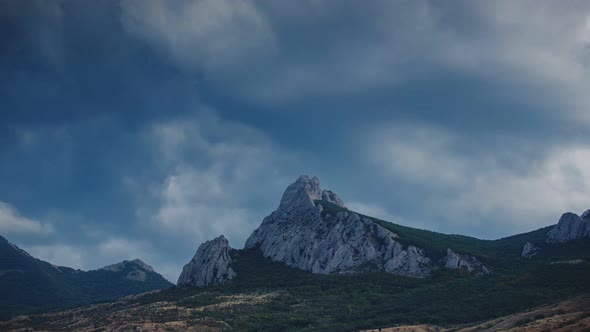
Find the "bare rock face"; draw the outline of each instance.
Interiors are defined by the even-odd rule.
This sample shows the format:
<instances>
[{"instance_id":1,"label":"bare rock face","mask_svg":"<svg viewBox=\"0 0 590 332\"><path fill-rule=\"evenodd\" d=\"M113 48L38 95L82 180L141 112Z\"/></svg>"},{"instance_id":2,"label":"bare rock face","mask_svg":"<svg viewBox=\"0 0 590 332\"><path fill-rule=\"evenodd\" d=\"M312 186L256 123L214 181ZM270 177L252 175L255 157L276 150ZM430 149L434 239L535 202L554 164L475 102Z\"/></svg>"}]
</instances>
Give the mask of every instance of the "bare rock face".
<instances>
[{"instance_id":1,"label":"bare rock face","mask_svg":"<svg viewBox=\"0 0 590 332\"><path fill-rule=\"evenodd\" d=\"M319 181L317 177L310 178L307 176L303 175L296 180L296 182L288 186L284 193L279 206L279 210L286 212L295 211L304 211L315 207L314 201L319 200L325 200L339 206L344 207L342 200L334 193L330 191L321 189Z\"/></svg>"},{"instance_id":2,"label":"bare rock face","mask_svg":"<svg viewBox=\"0 0 590 332\"><path fill-rule=\"evenodd\" d=\"M489 269L473 256L464 255L455 253L449 248L447 248L447 255L445 259L445 268L452 269L464 269L469 272L473 272L479 275L485 275L490 273Z\"/></svg>"},{"instance_id":3,"label":"bare rock face","mask_svg":"<svg viewBox=\"0 0 590 332\"><path fill-rule=\"evenodd\" d=\"M590 210L588 210L583 213L581 217L574 213L568 212L563 214L559 220L558 224L548 232L546 242L549 243L563 243L579 239L590 236Z\"/></svg>"},{"instance_id":4,"label":"bare rock face","mask_svg":"<svg viewBox=\"0 0 590 332\"><path fill-rule=\"evenodd\" d=\"M264 219L260 227L248 238L245 247L250 248L259 246L264 256L296 268L318 274L340 274L355 273L367 268L386 271L393 274L423 278L431 274L431 260L417 247L403 245L395 240L398 236L369 219L344 209L335 213L322 213L324 208L319 200L344 208L343 202L334 192L320 189L319 179L302 176L285 190L278 209Z\"/></svg>"},{"instance_id":5,"label":"bare rock face","mask_svg":"<svg viewBox=\"0 0 590 332\"><path fill-rule=\"evenodd\" d=\"M526 258L530 258L538 254L538 252L542 249L530 242L526 242L524 246L522 251L521 256Z\"/></svg>"},{"instance_id":6,"label":"bare rock face","mask_svg":"<svg viewBox=\"0 0 590 332\"><path fill-rule=\"evenodd\" d=\"M126 275L127 279L138 281L145 281L148 273L155 273L154 269L149 265L138 259L130 261L126 260L122 262L106 266L99 270L104 270L114 272L128 271Z\"/></svg>"},{"instance_id":7,"label":"bare rock face","mask_svg":"<svg viewBox=\"0 0 590 332\"><path fill-rule=\"evenodd\" d=\"M222 235L212 240L204 243L200 245L196 253L191 261L183 267L183 270L178 280L177 285L182 286L203 286L221 284L228 280L232 279L237 275L230 266L233 261L230 255L231 248L226 238Z\"/></svg>"}]
</instances>

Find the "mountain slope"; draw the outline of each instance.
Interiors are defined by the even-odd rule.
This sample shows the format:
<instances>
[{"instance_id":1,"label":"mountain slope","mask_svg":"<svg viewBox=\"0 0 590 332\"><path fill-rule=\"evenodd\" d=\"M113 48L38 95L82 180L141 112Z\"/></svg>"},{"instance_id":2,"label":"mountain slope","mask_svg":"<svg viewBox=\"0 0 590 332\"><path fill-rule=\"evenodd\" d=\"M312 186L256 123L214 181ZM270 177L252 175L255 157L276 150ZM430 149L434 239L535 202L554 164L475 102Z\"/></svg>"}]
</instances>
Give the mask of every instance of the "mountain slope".
<instances>
[{"instance_id":1,"label":"mountain slope","mask_svg":"<svg viewBox=\"0 0 590 332\"><path fill-rule=\"evenodd\" d=\"M99 330L125 326L127 330L155 327L173 329L181 323L183 329L193 327L197 330L226 331L347 331L394 326L400 324L434 324L447 327L492 319L589 292L590 264L539 264L521 257L521 267L510 274L498 273L478 277L460 270L441 270L431 277L423 279L399 276L383 272L347 275L318 275L287 266L263 257L257 248L245 250L233 250L231 254L237 276L221 285L202 287L178 287L146 295L132 297L111 303L100 304L52 314L35 315L24 319L15 319L0 328L30 328L50 330Z\"/></svg>"},{"instance_id":2,"label":"mountain slope","mask_svg":"<svg viewBox=\"0 0 590 332\"><path fill-rule=\"evenodd\" d=\"M448 328L485 321L590 292L590 238L582 237L559 243L548 242L548 233L557 226L551 226L497 240L481 240L467 236L443 234L404 226L349 211L335 193L320 189L317 179L304 178L293 188L287 188L278 209L267 217L246 243L246 249L234 250L222 236L201 245L178 281L181 286L148 294L126 298L110 304L99 304L52 314L35 315L9 321L0 328L30 328L50 330L89 330L116 328L151 328L223 331L232 329L242 331L337 331L382 328L405 324L431 324ZM399 248L398 255L412 247L428 260L429 274L421 278L386 269L387 258L382 250L388 247ZM522 256L523 247L537 247L535 256ZM474 268L490 267L490 274L479 273ZM562 222L560 229L579 229ZM321 270L313 270L317 261Z\"/></svg>"},{"instance_id":3,"label":"mountain slope","mask_svg":"<svg viewBox=\"0 0 590 332\"><path fill-rule=\"evenodd\" d=\"M447 256L424 252L427 246L418 246L415 241L406 237L402 238L391 225L346 209L341 199L333 192L320 189L319 179L302 176L285 190L278 209L264 219L260 227L253 232L246 242L245 249L259 247L264 256L297 268L317 274L345 274L372 271L384 271L394 274L421 278L430 276L436 270L442 268L463 268L481 275L489 273L489 269L479 262L477 258L460 253L451 242L444 250Z\"/></svg>"},{"instance_id":4,"label":"mountain slope","mask_svg":"<svg viewBox=\"0 0 590 332\"><path fill-rule=\"evenodd\" d=\"M43 311L90 303L92 302L115 299L119 297L173 286L160 275L154 272L152 268L139 260L126 261L100 269L86 272L65 267L59 267L35 258L0 236L0 295L0 319L6 319L16 314L38 311Z\"/></svg>"}]
</instances>

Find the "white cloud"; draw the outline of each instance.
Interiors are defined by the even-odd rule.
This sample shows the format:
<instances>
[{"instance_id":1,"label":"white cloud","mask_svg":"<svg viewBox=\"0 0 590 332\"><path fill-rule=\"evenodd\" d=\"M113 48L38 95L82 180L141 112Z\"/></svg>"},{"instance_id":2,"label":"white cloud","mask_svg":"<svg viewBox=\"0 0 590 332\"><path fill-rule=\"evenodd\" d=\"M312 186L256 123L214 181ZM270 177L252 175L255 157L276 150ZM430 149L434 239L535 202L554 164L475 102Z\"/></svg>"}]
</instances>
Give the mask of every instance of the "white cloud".
<instances>
[{"instance_id":1,"label":"white cloud","mask_svg":"<svg viewBox=\"0 0 590 332\"><path fill-rule=\"evenodd\" d=\"M214 70L221 67L234 65L265 49L272 47L273 37L267 21L258 11L254 2L248 1L213 0L181 1L173 4L165 1L151 0L124 0L122 4L123 12L122 23L127 32L157 46L160 50L182 66L197 70Z\"/></svg>"},{"instance_id":2,"label":"white cloud","mask_svg":"<svg viewBox=\"0 0 590 332\"><path fill-rule=\"evenodd\" d=\"M98 253L105 256L110 257L118 261L122 260L126 260L140 258L146 253L146 249L147 245L141 242L137 241L132 241L128 239L120 237L111 237L106 240L98 245Z\"/></svg>"},{"instance_id":3,"label":"white cloud","mask_svg":"<svg viewBox=\"0 0 590 332\"><path fill-rule=\"evenodd\" d=\"M79 246L63 244L54 244L50 245L36 245L27 247L26 251L30 253L33 257L43 260L55 265L61 266L65 266L77 269L87 269L86 253L85 248Z\"/></svg>"},{"instance_id":4,"label":"white cloud","mask_svg":"<svg viewBox=\"0 0 590 332\"><path fill-rule=\"evenodd\" d=\"M444 31L439 39L441 46L438 59L445 65L455 69L483 75L487 79L505 81L509 86L518 88L512 93L523 94L524 99L535 98L540 104L549 103L552 109L556 108L571 119L585 121L586 125L590 124L590 100L586 91L590 88L590 31L589 27L590 5L586 2L571 2L567 4L550 1L495 1L491 2L473 2L468 6L480 23L481 34L470 34L463 31Z\"/></svg>"},{"instance_id":5,"label":"white cloud","mask_svg":"<svg viewBox=\"0 0 590 332\"><path fill-rule=\"evenodd\" d=\"M368 149L371 160L387 173L405 177L407 179L427 182L431 185L450 185L460 182L463 178L466 166L462 160L448 157L453 144L452 134L439 128L427 125L417 126L394 125L379 127L369 139Z\"/></svg>"},{"instance_id":6,"label":"white cloud","mask_svg":"<svg viewBox=\"0 0 590 332\"><path fill-rule=\"evenodd\" d=\"M566 4L550 1L496 1L441 4L428 1L390 1L359 5L340 1L303 1L294 6L286 2L212 1L175 2L130 0L123 3L122 21L127 33L145 41L159 52L167 55L188 72L206 75L206 79L233 96L273 105L319 97L335 97L387 91L406 81L428 78L430 74L449 71L472 75L485 81L494 82L501 92L537 106L541 112L561 111L571 121L583 121L586 126L590 123L590 101L587 92L590 87L590 3L577 1ZM306 38L294 37L293 30ZM347 30L354 24L354 31Z\"/></svg>"},{"instance_id":7,"label":"white cloud","mask_svg":"<svg viewBox=\"0 0 590 332\"><path fill-rule=\"evenodd\" d=\"M0 201L0 233L7 234L25 233L34 234L48 234L54 232L53 226L49 223L45 223L22 216L16 209L7 203Z\"/></svg>"},{"instance_id":8,"label":"white cloud","mask_svg":"<svg viewBox=\"0 0 590 332\"><path fill-rule=\"evenodd\" d=\"M272 211L272 205L263 211L254 207L253 201L258 202L269 199L273 194L268 188L281 188L285 184L277 182L280 167L293 159L283 153L278 153L267 137L257 130L242 124L220 120L211 111L153 125L146 133L146 144L154 146L153 155L163 173L161 180L133 187L140 198L137 212L140 220L147 220L159 230L178 236L191 243L195 250L197 245L222 234L228 238L232 247L241 248L246 238L258 225L264 216ZM273 197L272 203L278 202L278 197ZM147 196L145 187L149 188Z\"/></svg>"},{"instance_id":9,"label":"white cloud","mask_svg":"<svg viewBox=\"0 0 590 332\"><path fill-rule=\"evenodd\" d=\"M525 168L513 168L498 161L495 155L482 151L476 154L459 152L460 139L441 129L416 125L414 130L411 126L391 126L368 138L367 160L386 178L407 183L414 188L426 210L437 214L429 216L443 219L449 229L478 230L485 235L486 230L496 232L500 229L502 234L508 235L517 232L522 232L555 223L563 212L570 211L581 213L590 207L590 147L579 145L547 147L544 155L538 159L527 159ZM516 155L521 152L516 147L511 153Z\"/></svg>"},{"instance_id":10,"label":"white cloud","mask_svg":"<svg viewBox=\"0 0 590 332\"><path fill-rule=\"evenodd\" d=\"M78 244L58 243L43 245L26 246L25 250L35 257L55 265L69 267L84 270L95 270L108 265L120 262L124 260L129 260L138 258L150 265L159 273L172 282L175 282L179 275L182 267L181 265L165 260L147 241L131 239L119 236L110 236L97 243L80 245Z\"/></svg>"},{"instance_id":11,"label":"white cloud","mask_svg":"<svg viewBox=\"0 0 590 332\"><path fill-rule=\"evenodd\" d=\"M569 211L579 214L590 208L590 147L573 146L565 148L554 148L539 162L532 162L528 171L524 174L519 174L507 169L497 169L481 174L474 173L469 176L470 186L458 196L453 198L449 205L450 211L454 211L458 214L470 211L490 217L497 215L511 218L500 222L519 227L522 231L549 224L556 223L561 213Z\"/></svg>"},{"instance_id":12,"label":"white cloud","mask_svg":"<svg viewBox=\"0 0 590 332\"><path fill-rule=\"evenodd\" d=\"M354 201L353 202L349 202L345 204L347 208L351 210L362 214L380 219L391 222L400 223L399 218L395 217L388 211L384 208L377 204L371 203L366 203Z\"/></svg>"}]
</instances>

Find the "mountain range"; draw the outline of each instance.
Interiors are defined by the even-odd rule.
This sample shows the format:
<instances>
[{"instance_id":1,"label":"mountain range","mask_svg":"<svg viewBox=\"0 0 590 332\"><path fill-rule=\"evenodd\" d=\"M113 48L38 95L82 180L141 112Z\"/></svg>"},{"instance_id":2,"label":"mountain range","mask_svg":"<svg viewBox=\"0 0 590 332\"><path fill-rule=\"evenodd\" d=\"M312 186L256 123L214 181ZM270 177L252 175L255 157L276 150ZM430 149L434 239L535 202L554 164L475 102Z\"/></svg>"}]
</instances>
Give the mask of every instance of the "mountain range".
<instances>
[{"instance_id":1,"label":"mountain range","mask_svg":"<svg viewBox=\"0 0 590 332\"><path fill-rule=\"evenodd\" d=\"M223 234L200 245L192 259L184 267L175 287L121 299L106 305L97 304L56 314L33 315L24 320L15 318L0 326L6 329L35 328L77 330L108 329L124 326L129 329L150 327L193 330L231 330L271 331L282 330L333 331L371 329L407 324L427 324L448 327L481 322L527 310L590 292L590 212L563 214L556 225L496 240L482 240L466 236L445 234L403 226L348 210L338 194L321 188L318 178L301 176L285 190L278 206L248 238L243 249L231 248ZM63 275L108 273L129 285L145 285L148 280L158 280L158 275L141 261L122 262L96 271L78 272L29 258L45 270L59 269ZM167 288L170 284L153 282L151 289ZM29 256L9 243L14 255ZM4 271L19 270L7 264L0 268ZM110 287L101 280L101 287Z\"/></svg>"},{"instance_id":2,"label":"mountain range","mask_svg":"<svg viewBox=\"0 0 590 332\"><path fill-rule=\"evenodd\" d=\"M441 269L464 270L479 276L490 274L496 268L503 268L506 263L519 256L529 258L541 253L545 246L549 251L558 245L590 237L590 209L579 216L573 213L564 213L556 226L541 229L535 232L494 241L486 241L458 235L448 235L405 227L360 214L347 209L339 196L331 191L322 189L317 177L301 176L285 190L278 208L262 221L261 225L247 239L244 250L254 249L270 260L314 274L350 274L381 271L396 275L427 279ZM184 268L178 280L178 286L219 284L236 277L227 239L222 235L201 245L194 257Z\"/></svg>"},{"instance_id":3,"label":"mountain range","mask_svg":"<svg viewBox=\"0 0 590 332\"><path fill-rule=\"evenodd\" d=\"M101 301L112 300L125 296L173 286L170 282L154 271L152 267L137 259L107 266L97 270L83 271L61 266L57 266L35 258L17 246L0 236L0 295L0 319L5 319L22 313L51 310L59 308L76 306Z\"/></svg>"}]
</instances>

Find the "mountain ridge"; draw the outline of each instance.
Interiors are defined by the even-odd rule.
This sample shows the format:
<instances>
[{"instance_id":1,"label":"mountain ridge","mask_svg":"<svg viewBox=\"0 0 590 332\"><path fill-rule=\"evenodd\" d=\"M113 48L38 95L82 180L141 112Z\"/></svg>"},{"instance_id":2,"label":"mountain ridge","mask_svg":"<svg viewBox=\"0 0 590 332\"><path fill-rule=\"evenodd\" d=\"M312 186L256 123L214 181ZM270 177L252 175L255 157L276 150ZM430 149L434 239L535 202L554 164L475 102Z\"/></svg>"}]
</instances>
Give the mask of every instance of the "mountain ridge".
<instances>
[{"instance_id":1,"label":"mountain ridge","mask_svg":"<svg viewBox=\"0 0 590 332\"><path fill-rule=\"evenodd\" d=\"M400 225L350 211L335 193L321 189L317 178L302 178L297 188L288 188L278 207L259 226L272 228L253 232L252 241L247 241L243 249L232 249L224 235L201 244L179 278L178 287L125 298L115 302L84 307L56 314L34 315L24 320L14 319L3 326L18 328L24 327L77 329L83 327L105 329L110 327L188 329L271 331L282 330L327 331L359 330L403 325L430 324L453 329L458 325L485 321L590 292L590 241L584 237L561 243L547 242L548 234L556 225L495 240L482 240L472 237L434 232ZM388 248L388 243L407 252L413 247L430 260L431 274L422 278L386 271L381 251L373 250L374 256L368 256L369 249ZM353 270L336 269L328 273L320 273L298 266L297 262L309 263L305 251L271 251L277 248L285 248L305 239L303 247L319 248L330 243L332 250L319 250L321 254L338 252L338 247L345 247L344 255L331 257L353 257L351 265L332 265L339 268L352 266ZM260 240L269 241L270 255L265 255ZM386 235L392 242L380 241L379 232ZM526 248L534 251L535 255L524 255ZM562 222L563 229L576 229ZM292 259L290 265L283 258Z\"/></svg>"},{"instance_id":2,"label":"mountain ridge","mask_svg":"<svg viewBox=\"0 0 590 332\"><path fill-rule=\"evenodd\" d=\"M285 189L277 209L267 216L246 241L244 249L258 248L263 256L292 267L318 274L339 274L362 273L370 271L385 271L393 274L421 278L429 277L439 269L462 269L480 276L504 269L520 258L536 256L546 250L555 250L555 242L551 240L551 234L562 227L561 236L579 240L585 236L578 235L580 226L573 227L568 220L530 232L509 236L495 240L484 240L462 235L441 233L400 225L348 210L340 197L332 191L322 189L318 178L303 175ZM199 279L199 286L222 283L235 277L231 267L232 261L226 259L217 267L224 271L232 271L229 278ZM193 271L213 269L203 262L193 267ZM583 215L590 219L590 211L586 211ZM191 283L177 283L184 286ZM236 250L227 245L228 250ZM201 256L208 256L202 251ZM557 243L563 244L571 240Z\"/></svg>"},{"instance_id":3,"label":"mountain ridge","mask_svg":"<svg viewBox=\"0 0 590 332\"><path fill-rule=\"evenodd\" d=\"M0 291L3 295L0 299L0 319L5 319L17 314L75 306L99 301L110 300L120 297L168 287L173 285L141 260L125 261L94 270L85 271L64 266L58 266L34 257L0 235Z\"/></svg>"}]
</instances>

